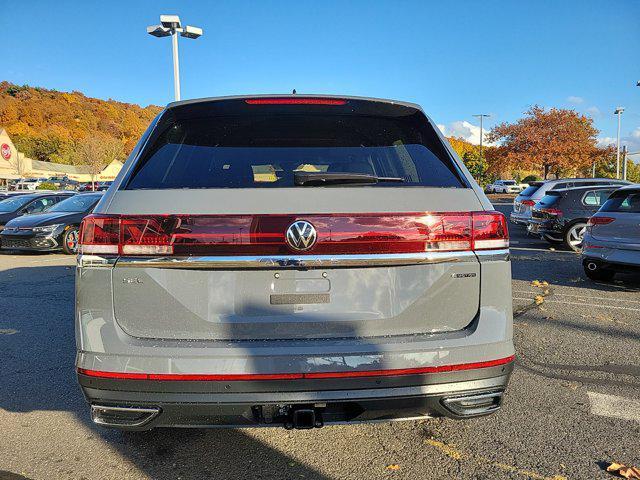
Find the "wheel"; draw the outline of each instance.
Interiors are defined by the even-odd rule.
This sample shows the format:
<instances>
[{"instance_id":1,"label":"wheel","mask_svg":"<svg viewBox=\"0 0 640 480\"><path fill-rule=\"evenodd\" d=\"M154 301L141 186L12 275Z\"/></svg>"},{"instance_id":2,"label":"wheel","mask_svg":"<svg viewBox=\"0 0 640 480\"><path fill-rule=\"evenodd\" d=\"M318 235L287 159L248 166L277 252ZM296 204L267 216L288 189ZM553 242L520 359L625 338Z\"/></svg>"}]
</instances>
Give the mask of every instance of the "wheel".
<instances>
[{"instance_id":1,"label":"wheel","mask_svg":"<svg viewBox=\"0 0 640 480\"><path fill-rule=\"evenodd\" d=\"M565 231L564 238L564 245L576 252L580 252L582 248L583 237L586 230L586 223L582 222L577 222L570 225L568 229Z\"/></svg>"},{"instance_id":2,"label":"wheel","mask_svg":"<svg viewBox=\"0 0 640 480\"><path fill-rule=\"evenodd\" d=\"M77 227L72 227L65 232L63 236L63 243L62 247L65 254L73 255L77 253L79 232Z\"/></svg>"},{"instance_id":3,"label":"wheel","mask_svg":"<svg viewBox=\"0 0 640 480\"><path fill-rule=\"evenodd\" d=\"M562 238L556 238L551 236L547 234L543 234L542 237L545 240L549 243L552 244L556 245L564 243Z\"/></svg>"},{"instance_id":4,"label":"wheel","mask_svg":"<svg viewBox=\"0 0 640 480\"><path fill-rule=\"evenodd\" d=\"M604 269L594 262L586 262L583 266L585 274L589 279L597 281L608 281L612 280L615 275L615 272L610 270Z\"/></svg>"}]
</instances>

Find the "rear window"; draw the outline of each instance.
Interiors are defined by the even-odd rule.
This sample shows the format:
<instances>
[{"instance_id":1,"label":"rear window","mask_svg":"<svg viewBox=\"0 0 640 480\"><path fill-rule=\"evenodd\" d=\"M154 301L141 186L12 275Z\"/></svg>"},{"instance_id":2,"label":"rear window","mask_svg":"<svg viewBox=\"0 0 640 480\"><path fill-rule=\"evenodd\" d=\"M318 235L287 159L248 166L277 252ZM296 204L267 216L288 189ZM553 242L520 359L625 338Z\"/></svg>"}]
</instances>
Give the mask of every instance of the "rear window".
<instances>
[{"instance_id":1,"label":"rear window","mask_svg":"<svg viewBox=\"0 0 640 480\"><path fill-rule=\"evenodd\" d=\"M560 195L558 194L549 193L545 195L544 195L540 201L539 202L541 205L548 206L555 204L560 199Z\"/></svg>"},{"instance_id":2,"label":"rear window","mask_svg":"<svg viewBox=\"0 0 640 480\"><path fill-rule=\"evenodd\" d=\"M628 192L615 192L603 205L600 210L602 212L640 213L640 191L630 191Z\"/></svg>"},{"instance_id":3,"label":"rear window","mask_svg":"<svg viewBox=\"0 0 640 480\"><path fill-rule=\"evenodd\" d=\"M520 194L520 196L530 196L534 194L540 187L540 185L533 185L524 189Z\"/></svg>"},{"instance_id":4,"label":"rear window","mask_svg":"<svg viewBox=\"0 0 640 480\"><path fill-rule=\"evenodd\" d=\"M466 187L444 146L431 126L420 112L411 115L393 116L374 116L339 114L247 114L174 119L170 111L161 121L141 156L125 188L132 189L264 188L294 187L294 172L360 173L382 177L401 178L400 182L384 182L366 185L378 187L410 186L431 187Z\"/></svg>"}]
</instances>

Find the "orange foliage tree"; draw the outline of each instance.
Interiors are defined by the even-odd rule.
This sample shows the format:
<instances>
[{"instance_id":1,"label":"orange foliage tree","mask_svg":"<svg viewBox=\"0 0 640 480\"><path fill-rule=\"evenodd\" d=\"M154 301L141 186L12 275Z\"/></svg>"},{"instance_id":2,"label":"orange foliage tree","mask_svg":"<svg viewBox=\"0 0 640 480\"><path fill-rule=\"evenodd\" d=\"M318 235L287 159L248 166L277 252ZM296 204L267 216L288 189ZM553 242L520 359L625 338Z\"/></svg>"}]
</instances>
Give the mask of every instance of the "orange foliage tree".
<instances>
[{"instance_id":1,"label":"orange foliage tree","mask_svg":"<svg viewBox=\"0 0 640 480\"><path fill-rule=\"evenodd\" d=\"M494 127L487 135L489 141L500 142L499 155L492 164L492 169L503 169L540 170L545 180L551 172L556 175L574 175L584 171L592 165L596 151L596 136L599 132L593 125L593 120L572 110L552 108L547 110L539 106L534 106L525 112L525 116L514 123L503 123Z\"/></svg>"},{"instance_id":2,"label":"orange foliage tree","mask_svg":"<svg viewBox=\"0 0 640 480\"><path fill-rule=\"evenodd\" d=\"M20 86L5 82L0 82L0 126L7 130L18 150L33 159L63 163L77 163L76 151L87 138L98 137L102 139L115 140L121 143L126 154L130 153L138 139L152 120L160 111L161 107L151 105L143 108L138 105L87 97L79 92L66 93L26 85Z\"/></svg>"}]
</instances>

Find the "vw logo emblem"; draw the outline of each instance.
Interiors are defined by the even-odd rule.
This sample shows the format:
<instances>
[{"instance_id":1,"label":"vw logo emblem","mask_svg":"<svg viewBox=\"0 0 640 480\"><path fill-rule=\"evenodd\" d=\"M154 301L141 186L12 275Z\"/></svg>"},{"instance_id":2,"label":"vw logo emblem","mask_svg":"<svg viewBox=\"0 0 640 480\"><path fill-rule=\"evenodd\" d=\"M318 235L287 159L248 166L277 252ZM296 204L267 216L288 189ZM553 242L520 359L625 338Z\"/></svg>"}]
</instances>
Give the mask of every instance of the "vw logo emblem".
<instances>
[{"instance_id":1,"label":"vw logo emblem","mask_svg":"<svg viewBox=\"0 0 640 480\"><path fill-rule=\"evenodd\" d=\"M286 240L288 245L295 250L302 251L310 249L315 243L317 239L317 232L314 226L310 223L306 221L296 221L289 226L286 232Z\"/></svg>"}]
</instances>

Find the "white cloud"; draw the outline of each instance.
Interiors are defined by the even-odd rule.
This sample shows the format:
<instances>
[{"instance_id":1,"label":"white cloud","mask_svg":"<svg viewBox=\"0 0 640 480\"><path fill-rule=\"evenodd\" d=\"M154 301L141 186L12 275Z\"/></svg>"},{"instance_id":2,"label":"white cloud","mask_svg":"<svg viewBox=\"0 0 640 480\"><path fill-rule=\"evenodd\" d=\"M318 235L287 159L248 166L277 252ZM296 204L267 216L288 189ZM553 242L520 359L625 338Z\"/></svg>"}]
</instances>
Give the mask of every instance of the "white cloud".
<instances>
[{"instance_id":1,"label":"white cloud","mask_svg":"<svg viewBox=\"0 0 640 480\"><path fill-rule=\"evenodd\" d=\"M570 104L578 105L584 103L584 99L583 97L575 96L571 96L567 97L567 102L572 103Z\"/></svg>"},{"instance_id":2,"label":"white cloud","mask_svg":"<svg viewBox=\"0 0 640 480\"><path fill-rule=\"evenodd\" d=\"M640 127L636 127L635 129L630 132L626 135L621 136L620 143L621 147L626 145L628 151L633 152L640 152ZM601 147L611 145L615 146L617 141L617 137L601 137L597 139L597 145Z\"/></svg>"},{"instance_id":3,"label":"white cloud","mask_svg":"<svg viewBox=\"0 0 640 480\"><path fill-rule=\"evenodd\" d=\"M474 125L466 121L454 121L447 125L439 124L436 126L448 137L454 137L461 138L466 141L475 145L479 145L480 133L480 129L479 125ZM485 125L483 128L483 134L484 138L483 143L485 145L495 145L495 143L487 142L486 136L488 129Z\"/></svg>"},{"instance_id":4,"label":"white cloud","mask_svg":"<svg viewBox=\"0 0 640 480\"><path fill-rule=\"evenodd\" d=\"M601 114L601 112L598 107L594 106L587 107L585 111L593 117L599 117Z\"/></svg>"}]
</instances>

